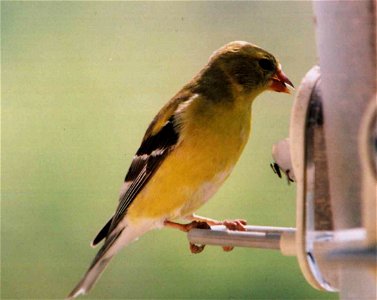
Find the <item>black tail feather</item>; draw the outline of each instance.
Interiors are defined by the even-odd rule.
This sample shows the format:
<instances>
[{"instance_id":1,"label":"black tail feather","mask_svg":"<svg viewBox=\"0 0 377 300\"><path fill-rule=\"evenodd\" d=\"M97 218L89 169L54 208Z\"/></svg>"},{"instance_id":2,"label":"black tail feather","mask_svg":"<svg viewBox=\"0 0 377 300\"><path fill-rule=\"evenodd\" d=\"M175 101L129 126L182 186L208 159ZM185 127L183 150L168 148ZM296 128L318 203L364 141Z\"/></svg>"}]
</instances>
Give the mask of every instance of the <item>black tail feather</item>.
<instances>
[{"instance_id":1,"label":"black tail feather","mask_svg":"<svg viewBox=\"0 0 377 300\"><path fill-rule=\"evenodd\" d=\"M106 238L109 232L110 227L113 219L113 217L109 219L109 220L99 232L92 242L91 245L93 247L97 245L99 243L105 238Z\"/></svg>"}]
</instances>

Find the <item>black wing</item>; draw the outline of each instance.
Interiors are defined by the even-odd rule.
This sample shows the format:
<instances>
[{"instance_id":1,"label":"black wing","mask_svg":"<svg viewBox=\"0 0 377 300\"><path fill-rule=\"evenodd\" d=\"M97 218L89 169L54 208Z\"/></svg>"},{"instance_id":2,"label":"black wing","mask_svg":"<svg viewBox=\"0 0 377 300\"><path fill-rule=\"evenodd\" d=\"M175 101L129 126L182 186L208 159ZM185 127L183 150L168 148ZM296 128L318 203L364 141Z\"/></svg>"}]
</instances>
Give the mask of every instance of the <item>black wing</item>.
<instances>
[{"instance_id":1,"label":"black wing","mask_svg":"<svg viewBox=\"0 0 377 300\"><path fill-rule=\"evenodd\" d=\"M93 241L91 245L95 246L104 238L108 236L123 218L129 206L156 171L170 151L173 150L179 139L179 128L175 125L174 115L172 115L155 135L148 135L149 129L140 147L137 152L125 177L125 181L128 186L126 190L120 196L118 207L114 215L107 223L98 234Z\"/></svg>"},{"instance_id":2,"label":"black wing","mask_svg":"<svg viewBox=\"0 0 377 300\"><path fill-rule=\"evenodd\" d=\"M131 182L129 187L120 200L118 207L114 216L109 230L112 231L123 217L127 209L138 194L161 164L167 155L174 147L177 143L179 138L179 133L174 121L174 114L164 125L158 133L150 136L145 139L137 152L126 176L125 181Z\"/></svg>"}]
</instances>

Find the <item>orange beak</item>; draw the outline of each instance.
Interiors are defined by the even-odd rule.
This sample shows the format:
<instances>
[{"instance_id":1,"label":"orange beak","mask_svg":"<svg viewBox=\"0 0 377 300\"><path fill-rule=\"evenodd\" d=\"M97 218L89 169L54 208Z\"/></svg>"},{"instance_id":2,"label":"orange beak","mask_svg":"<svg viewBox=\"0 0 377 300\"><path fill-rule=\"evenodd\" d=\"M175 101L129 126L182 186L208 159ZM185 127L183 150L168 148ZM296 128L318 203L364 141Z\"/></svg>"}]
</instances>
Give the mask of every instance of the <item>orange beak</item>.
<instances>
[{"instance_id":1,"label":"orange beak","mask_svg":"<svg viewBox=\"0 0 377 300\"><path fill-rule=\"evenodd\" d=\"M277 92L281 92L290 94L291 92L287 85L294 89L294 85L293 84L284 73L281 69L281 67L279 66L277 71L276 72L272 77L269 84L269 89Z\"/></svg>"}]
</instances>

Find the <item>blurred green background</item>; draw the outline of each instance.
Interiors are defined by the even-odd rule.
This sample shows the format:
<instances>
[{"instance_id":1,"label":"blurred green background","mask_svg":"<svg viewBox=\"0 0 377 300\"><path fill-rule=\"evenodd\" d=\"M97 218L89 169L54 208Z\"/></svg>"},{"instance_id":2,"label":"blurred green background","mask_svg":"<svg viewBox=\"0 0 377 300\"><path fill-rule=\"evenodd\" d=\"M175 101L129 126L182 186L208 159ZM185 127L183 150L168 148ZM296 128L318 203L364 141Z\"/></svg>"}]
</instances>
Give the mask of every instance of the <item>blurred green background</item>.
<instances>
[{"instance_id":1,"label":"blurred green background","mask_svg":"<svg viewBox=\"0 0 377 300\"><path fill-rule=\"evenodd\" d=\"M161 106L201 69L215 49L232 40L244 40L256 43L279 57L285 72L296 85L316 60L312 9L310 2L3 2L1 3L2 91L1 298L6 299L44 299L65 297L83 274L96 251L89 247L89 242L114 211L117 201L119 187L149 122ZM114 260L87 299L116 298L191 299L334 299L338 295L318 292L306 283L295 258L285 257L271 250L236 249L228 254L217 247L209 247L200 255L190 254L185 234L166 229L149 233L120 253ZM202 215L215 218L244 218L255 225L295 226L295 186L278 179L269 168L272 144L287 136L292 96L267 92L254 103L252 138L232 176L210 202L198 212Z\"/></svg>"}]
</instances>

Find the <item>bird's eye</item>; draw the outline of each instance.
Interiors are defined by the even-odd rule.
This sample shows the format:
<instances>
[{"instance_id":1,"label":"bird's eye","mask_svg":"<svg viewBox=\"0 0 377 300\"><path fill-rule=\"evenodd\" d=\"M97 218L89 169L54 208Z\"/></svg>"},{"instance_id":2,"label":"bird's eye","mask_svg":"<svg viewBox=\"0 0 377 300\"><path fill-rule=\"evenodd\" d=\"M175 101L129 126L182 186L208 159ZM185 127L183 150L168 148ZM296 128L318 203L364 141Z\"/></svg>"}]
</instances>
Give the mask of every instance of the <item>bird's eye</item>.
<instances>
[{"instance_id":1,"label":"bird's eye","mask_svg":"<svg viewBox=\"0 0 377 300\"><path fill-rule=\"evenodd\" d=\"M264 58L264 59L259 60L259 66L263 69L267 71L273 71L275 70L275 66L273 62L273 61Z\"/></svg>"}]
</instances>

